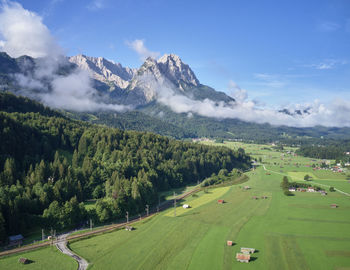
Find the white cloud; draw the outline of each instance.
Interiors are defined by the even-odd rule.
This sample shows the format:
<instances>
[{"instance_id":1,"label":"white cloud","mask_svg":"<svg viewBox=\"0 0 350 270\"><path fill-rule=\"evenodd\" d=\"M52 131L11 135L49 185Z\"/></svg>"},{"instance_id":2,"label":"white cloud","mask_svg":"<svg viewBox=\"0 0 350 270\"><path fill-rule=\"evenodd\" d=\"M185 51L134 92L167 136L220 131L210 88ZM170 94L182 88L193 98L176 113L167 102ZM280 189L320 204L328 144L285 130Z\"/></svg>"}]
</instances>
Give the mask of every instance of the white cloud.
<instances>
[{"instance_id":1,"label":"white cloud","mask_svg":"<svg viewBox=\"0 0 350 270\"><path fill-rule=\"evenodd\" d=\"M40 97L44 103L52 107L77 111L86 111L107 110L124 111L132 108L129 106L118 105L112 104L105 104L105 103L96 101L97 92L91 85L91 79L87 71L81 70L75 70L77 71L65 77L61 76L57 76L52 82L52 86L53 90L49 93L41 94Z\"/></svg>"},{"instance_id":2,"label":"white cloud","mask_svg":"<svg viewBox=\"0 0 350 270\"><path fill-rule=\"evenodd\" d=\"M333 69L337 67L342 65L346 65L348 62L347 60L331 59L326 59L321 62L316 64L312 64L306 65L304 66L314 68L320 70L324 70Z\"/></svg>"},{"instance_id":3,"label":"white cloud","mask_svg":"<svg viewBox=\"0 0 350 270\"><path fill-rule=\"evenodd\" d=\"M143 40L137 39L131 42L126 42L127 45L132 49L139 55L141 60L144 61L146 58L151 57L155 59L159 57L160 53L158 52L154 52L147 49L144 43L146 42Z\"/></svg>"},{"instance_id":4,"label":"white cloud","mask_svg":"<svg viewBox=\"0 0 350 270\"><path fill-rule=\"evenodd\" d=\"M247 90L243 89L240 88L234 81L230 80L229 83L229 95L235 99L237 103L238 102L241 103L245 101L248 97L248 95Z\"/></svg>"},{"instance_id":5,"label":"white cloud","mask_svg":"<svg viewBox=\"0 0 350 270\"><path fill-rule=\"evenodd\" d=\"M332 32L336 31L341 28L341 25L337 23L333 22L327 21L322 23L321 22L318 26L318 29L323 32Z\"/></svg>"},{"instance_id":6,"label":"white cloud","mask_svg":"<svg viewBox=\"0 0 350 270\"><path fill-rule=\"evenodd\" d=\"M99 10L105 8L105 1L103 0L95 0L91 2L87 7L89 10L94 11Z\"/></svg>"},{"instance_id":7,"label":"white cloud","mask_svg":"<svg viewBox=\"0 0 350 270\"><path fill-rule=\"evenodd\" d=\"M290 110L297 109L302 110L308 108L308 113L293 116L282 113L274 109L263 107L258 103L247 99L242 99L238 102L233 102L228 104L223 102L215 102L209 99L201 101L192 99L186 96L180 94L175 90L172 89L171 84L166 83L160 84L156 88L157 93L156 98L158 102L169 107L176 113L185 113L189 116L196 114L207 117L222 119L228 118L231 119L238 119L249 122L262 123L269 123L273 125L284 125L298 127L310 127L320 125L331 127L335 126L340 127L350 126L350 102L342 100L334 100L328 104L324 104L317 101L306 104L299 104L288 106ZM232 84L239 90L240 89L236 84Z\"/></svg>"},{"instance_id":8,"label":"white cloud","mask_svg":"<svg viewBox=\"0 0 350 270\"><path fill-rule=\"evenodd\" d=\"M13 57L18 57L22 55L28 55L34 57L45 57L49 56L55 58L63 54L63 50L58 45L48 29L43 23L41 17L35 13L24 9L19 3L7 1L3 1L1 4L0 21L0 34L4 40L1 41L1 49Z\"/></svg>"}]
</instances>

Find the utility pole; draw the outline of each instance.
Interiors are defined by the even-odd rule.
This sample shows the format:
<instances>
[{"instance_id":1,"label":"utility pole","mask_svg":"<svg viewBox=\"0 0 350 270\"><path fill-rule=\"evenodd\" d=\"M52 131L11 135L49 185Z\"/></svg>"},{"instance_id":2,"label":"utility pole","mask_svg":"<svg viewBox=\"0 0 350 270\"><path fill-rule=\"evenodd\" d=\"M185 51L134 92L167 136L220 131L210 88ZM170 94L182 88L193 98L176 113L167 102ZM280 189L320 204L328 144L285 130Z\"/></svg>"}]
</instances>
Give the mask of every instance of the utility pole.
<instances>
[{"instance_id":1,"label":"utility pole","mask_svg":"<svg viewBox=\"0 0 350 270\"><path fill-rule=\"evenodd\" d=\"M176 217L176 196L175 198L176 194L174 191L174 217Z\"/></svg>"},{"instance_id":2,"label":"utility pole","mask_svg":"<svg viewBox=\"0 0 350 270\"><path fill-rule=\"evenodd\" d=\"M149 205L147 203L146 208L147 209L145 209L148 217L149 215Z\"/></svg>"},{"instance_id":3,"label":"utility pole","mask_svg":"<svg viewBox=\"0 0 350 270\"><path fill-rule=\"evenodd\" d=\"M141 214L139 214L139 219L141 222Z\"/></svg>"},{"instance_id":4,"label":"utility pole","mask_svg":"<svg viewBox=\"0 0 350 270\"><path fill-rule=\"evenodd\" d=\"M42 241L44 241L44 230L42 228Z\"/></svg>"},{"instance_id":5,"label":"utility pole","mask_svg":"<svg viewBox=\"0 0 350 270\"><path fill-rule=\"evenodd\" d=\"M51 238L51 245L53 245L53 230L51 226L50 236Z\"/></svg>"},{"instance_id":6,"label":"utility pole","mask_svg":"<svg viewBox=\"0 0 350 270\"><path fill-rule=\"evenodd\" d=\"M93 227L92 223L92 219L90 219L90 230L92 230L92 225Z\"/></svg>"},{"instance_id":7,"label":"utility pole","mask_svg":"<svg viewBox=\"0 0 350 270\"><path fill-rule=\"evenodd\" d=\"M157 206L157 211L159 214L159 206Z\"/></svg>"},{"instance_id":8,"label":"utility pole","mask_svg":"<svg viewBox=\"0 0 350 270\"><path fill-rule=\"evenodd\" d=\"M128 225L129 221L129 213L130 212L126 211L126 216L127 222L126 222Z\"/></svg>"}]
</instances>

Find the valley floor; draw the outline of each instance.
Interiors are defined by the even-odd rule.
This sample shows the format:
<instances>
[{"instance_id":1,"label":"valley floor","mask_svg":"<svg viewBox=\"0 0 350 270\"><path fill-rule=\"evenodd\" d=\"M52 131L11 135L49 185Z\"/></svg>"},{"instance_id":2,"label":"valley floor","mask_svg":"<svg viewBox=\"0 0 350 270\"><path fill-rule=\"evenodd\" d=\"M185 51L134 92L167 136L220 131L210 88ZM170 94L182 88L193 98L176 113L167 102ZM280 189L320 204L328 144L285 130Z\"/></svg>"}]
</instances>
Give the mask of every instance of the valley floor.
<instances>
[{"instance_id":1,"label":"valley floor","mask_svg":"<svg viewBox=\"0 0 350 270\"><path fill-rule=\"evenodd\" d=\"M261 166L254 171L248 172L249 181L235 186L209 189L207 194L203 191L180 202L174 218L174 209L170 209L152 218L136 223L134 231L121 230L70 243L70 247L73 251L89 261L89 270L98 269L257 269L350 269L350 197L338 192L328 192L328 196L322 196L318 193L296 192L294 196L285 196L279 186L285 173L291 180L296 181L305 173L313 173L314 179L309 184L323 183L350 193L350 184L343 176L321 171L313 172L311 168L303 166L310 161L298 157L299 166L281 164L287 160L280 161L280 153L259 153L265 160L265 166L269 173ZM250 264L235 261L235 255L243 246L257 249ZM19 255L0 259L0 269L4 265L12 265ZM54 252L47 249L25 253L28 258L39 256L40 252ZM70 258L61 256L67 263L65 269L76 269L74 262L69 263ZM190 209L182 209L181 204L190 204ZM234 246L227 246L226 240L233 240ZM225 199L225 204L218 204L217 199ZM339 208L331 209L330 204L337 204ZM57 255L47 253L47 259ZM31 268L29 264L27 269L46 269L44 268ZM250 186L250 190L245 190L243 186ZM22 267L14 267L9 269L22 269ZM267 200L261 197L267 195Z\"/></svg>"}]
</instances>

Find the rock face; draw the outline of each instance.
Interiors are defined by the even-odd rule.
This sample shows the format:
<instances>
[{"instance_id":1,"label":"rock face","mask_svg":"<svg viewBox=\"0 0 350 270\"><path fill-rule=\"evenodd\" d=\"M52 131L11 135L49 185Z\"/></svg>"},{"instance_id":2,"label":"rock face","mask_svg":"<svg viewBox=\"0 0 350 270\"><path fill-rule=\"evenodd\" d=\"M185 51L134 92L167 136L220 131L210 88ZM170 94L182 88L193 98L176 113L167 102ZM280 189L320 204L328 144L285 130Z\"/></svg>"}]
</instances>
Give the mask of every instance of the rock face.
<instances>
[{"instance_id":1,"label":"rock face","mask_svg":"<svg viewBox=\"0 0 350 270\"><path fill-rule=\"evenodd\" d=\"M163 74L172 82L183 91L185 87L199 86L199 82L194 73L187 64L184 64L178 56L173 54L166 54L160 58L157 63L162 74Z\"/></svg>"},{"instance_id":2,"label":"rock face","mask_svg":"<svg viewBox=\"0 0 350 270\"><path fill-rule=\"evenodd\" d=\"M136 105L144 105L156 99L157 95L157 89L166 82L167 86L185 93L187 89L199 86L200 84L194 73L188 65L183 62L176 54L164 54L158 61L152 58L148 58L139 69L124 68L121 64L113 62L101 57L91 57L83 55L74 56L69 58L70 62L75 64L80 68L89 71L93 78L99 82L109 86L112 98L121 103Z\"/></svg>"},{"instance_id":3,"label":"rock face","mask_svg":"<svg viewBox=\"0 0 350 270\"><path fill-rule=\"evenodd\" d=\"M92 79L92 87L98 90L98 98L106 103L113 103L131 105L135 107L142 105L146 105L156 100L165 91L170 91L177 95L184 95L191 99L200 100L209 99L216 102L230 102L234 101L232 98L207 86L201 84L190 67L181 60L180 57L174 54L166 54L157 60L148 57L139 69L124 67L119 63L114 62L101 57L91 57L81 54L72 57L61 59L63 63L58 63L56 70L51 71L53 76L66 76L78 68L88 71ZM50 92L51 76L36 78L36 68L40 66L40 61L44 61L48 60L44 58L37 59L26 56L22 56L18 58L12 58L5 53L0 53L0 73L3 74L0 78L0 90L16 89L23 92L24 87L30 97L30 91L38 92L39 91ZM40 87L35 89L32 82L34 78ZM27 80L18 80L21 78Z\"/></svg>"},{"instance_id":4,"label":"rock face","mask_svg":"<svg viewBox=\"0 0 350 270\"><path fill-rule=\"evenodd\" d=\"M106 83L111 83L121 89L125 89L129 84L129 82L133 77L136 72L136 69L132 69L127 67L125 69L120 63L116 63L108 60L102 57L91 57L83 55L76 55L78 56L73 56L69 58L69 62L76 64L80 68L89 71L94 79Z\"/></svg>"}]
</instances>

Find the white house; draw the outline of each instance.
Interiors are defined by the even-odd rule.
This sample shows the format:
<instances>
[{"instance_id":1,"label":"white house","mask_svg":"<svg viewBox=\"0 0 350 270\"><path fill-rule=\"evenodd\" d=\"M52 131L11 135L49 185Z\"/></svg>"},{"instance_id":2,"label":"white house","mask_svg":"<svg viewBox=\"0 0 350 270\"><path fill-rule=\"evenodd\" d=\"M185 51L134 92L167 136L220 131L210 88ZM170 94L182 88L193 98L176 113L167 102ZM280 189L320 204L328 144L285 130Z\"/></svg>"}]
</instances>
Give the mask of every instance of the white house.
<instances>
[{"instance_id":1,"label":"white house","mask_svg":"<svg viewBox=\"0 0 350 270\"><path fill-rule=\"evenodd\" d=\"M189 208L191 207L187 204L184 204L183 207L185 209Z\"/></svg>"}]
</instances>

